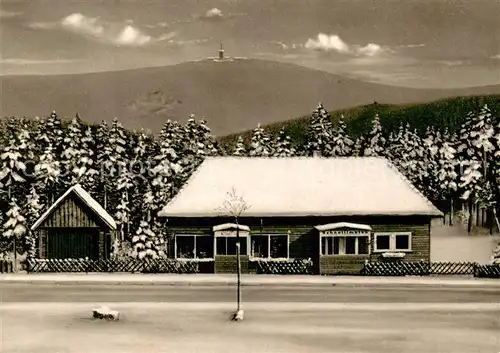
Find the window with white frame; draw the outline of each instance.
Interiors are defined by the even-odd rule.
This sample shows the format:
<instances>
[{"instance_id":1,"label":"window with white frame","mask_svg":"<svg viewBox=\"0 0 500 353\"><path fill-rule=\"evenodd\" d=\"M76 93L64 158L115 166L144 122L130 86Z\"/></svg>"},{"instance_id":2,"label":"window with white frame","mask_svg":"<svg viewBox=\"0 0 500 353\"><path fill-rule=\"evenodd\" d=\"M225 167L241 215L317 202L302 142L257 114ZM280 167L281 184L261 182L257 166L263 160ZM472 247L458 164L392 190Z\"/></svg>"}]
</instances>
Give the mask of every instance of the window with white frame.
<instances>
[{"instance_id":1,"label":"window with white frame","mask_svg":"<svg viewBox=\"0 0 500 353\"><path fill-rule=\"evenodd\" d=\"M363 255L369 253L369 233L364 234L348 235L321 235L321 255Z\"/></svg>"},{"instance_id":2,"label":"window with white frame","mask_svg":"<svg viewBox=\"0 0 500 353\"><path fill-rule=\"evenodd\" d=\"M216 249L216 255L237 255L237 237L233 236L217 236L215 245ZM240 236L240 254L247 255L247 236Z\"/></svg>"},{"instance_id":3,"label":"window with white frame","mask_svg":"<svg viewBox=\"0 0 500 353\"><path fill-rule=\"evenodd\" d=\"M379 252L402 251L411 251L411 232L385 232L383 233L375 233L375 251Z\"/></svg>"},{"instance_id":4,"label":"window with white frame","mask_svg":"<svg viewBox=\"0 0 500 353\"><path fill-rule=\"evenodd\" d=\"M213 258L213 239L211 235L200 235L178 234L175 238L175 254L176 258L183 259L206 259Z\"/></svg>"},{"instance_id":5,"label":"window with white frame","mask_svg":"<svg viewBox=\"0 0 500 353\"><path fill-rule=\"evenodd\" d=\"M288 235L284 234L269 234L265 235L251 235L251 256L258 258L289 258L289 240Z\"/></svg>"}]
</instances>

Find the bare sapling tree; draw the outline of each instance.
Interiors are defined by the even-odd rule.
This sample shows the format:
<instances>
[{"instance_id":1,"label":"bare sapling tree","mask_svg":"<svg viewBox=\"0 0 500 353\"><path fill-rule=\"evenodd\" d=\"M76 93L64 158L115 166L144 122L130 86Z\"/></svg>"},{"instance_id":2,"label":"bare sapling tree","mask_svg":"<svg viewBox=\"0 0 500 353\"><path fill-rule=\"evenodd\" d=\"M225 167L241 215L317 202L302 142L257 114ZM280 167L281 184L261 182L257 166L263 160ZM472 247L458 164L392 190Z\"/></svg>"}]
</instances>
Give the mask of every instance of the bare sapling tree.
<instances>
[{"instance_id":1,"label":"bare sapling tree","mask_svg":"<svg viewBox=\"0 0 500 353\"><path fill-rule=\"evenodd\" d=\"M226 195L226 197L220 210L221 216L228 216L234 218L236 226L236 248L237 270L237 309L231 319L235 321L243 320L243 311L241 308L241 267L240 248L241 250L240 241L240 232L239 219L250 207L250 206L243 197L238 195L234 186Z\"/></svg>"}]
</instances>

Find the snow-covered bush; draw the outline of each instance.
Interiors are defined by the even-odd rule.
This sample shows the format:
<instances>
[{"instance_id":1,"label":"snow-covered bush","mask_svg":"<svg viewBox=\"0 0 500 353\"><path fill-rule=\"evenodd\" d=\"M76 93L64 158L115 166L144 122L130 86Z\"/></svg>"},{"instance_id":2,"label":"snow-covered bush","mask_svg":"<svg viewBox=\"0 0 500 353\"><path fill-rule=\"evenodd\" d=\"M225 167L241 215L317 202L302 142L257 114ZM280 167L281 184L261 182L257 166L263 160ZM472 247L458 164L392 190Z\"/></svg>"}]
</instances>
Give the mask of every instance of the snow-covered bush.
<instances>
[{"instance_id":1,"label":"snow-covered bush","mask_svg":"<svg viewBox=\"0 0 500 353\"><path fill-rule=\"evenodd\" d=\"M469 217L469 213L465 211L460 210L460 211L455 212L453 216L460 224L467 225L468 223Z\"/></svg>"},{"instance_id":2,"label":"snow-covered bush","mask_svg":"<svg viewBox=\"0 0 500 353\"><path fill-rule=\"evenodd\" d=\"M492 263L495 264L499 264L500 266L500 242L498 242L496 247L495 248L493 252L492 259Z\"/></svg>"},{"instance_id":3,"label":"snow-covered bush","mask_svg":"<svg viewBox=\"0 0 500 353\"><path fill-rule=\"evenodd\" d=\"M154 259L160 257L164 257L166 254L165 247L165 243L164 239L156 234L150 227L149 223L145 221L141 221L140 225L136 233L132 239L132 244L133 248L132 252L132 256L139 259L150 258Z\"/></svg>"}]
</instances>

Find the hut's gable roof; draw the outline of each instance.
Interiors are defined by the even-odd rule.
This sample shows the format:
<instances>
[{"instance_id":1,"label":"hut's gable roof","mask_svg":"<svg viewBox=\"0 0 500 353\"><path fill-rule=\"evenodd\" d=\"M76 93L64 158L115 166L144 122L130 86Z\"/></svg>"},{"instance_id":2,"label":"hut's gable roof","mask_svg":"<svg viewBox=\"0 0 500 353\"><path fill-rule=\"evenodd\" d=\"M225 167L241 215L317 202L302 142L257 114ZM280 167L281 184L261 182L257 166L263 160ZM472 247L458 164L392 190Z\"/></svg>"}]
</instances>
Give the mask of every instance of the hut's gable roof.
<instances>
[{"instance_id":1,"label":"hut's gable roof","mask_svg":"<svg viewBox=\"0 0 500 353\"><path fill-rule=\"evenodd\" d=\"M34 232L62 203L65 200L72 194L76 195L79 199L83 202L105 223L113 230L116 230L116 224L114 220L104 208L89 194L78 184L76 184L70 188L50 206L34 224L31 228Z\"/></svg>"},{"instance_id":2,"label":"hut's gable roof","mask_svg":"<svg viewBox=\"0 0 500 353\"><path fill-rule=\"evenodd\" d=\"M159 216L168 217L218 217L227 194L234 188L237 194L243 197L250 207L242 216L252 217L281 216L318 216L383 215L417 215L442 216L441 212L408 181L396 168L385 159L376 157L313 158L302 157L281 158L231 157L207 157L173 200L160 211Z\"/></svg>"}]
</instances>

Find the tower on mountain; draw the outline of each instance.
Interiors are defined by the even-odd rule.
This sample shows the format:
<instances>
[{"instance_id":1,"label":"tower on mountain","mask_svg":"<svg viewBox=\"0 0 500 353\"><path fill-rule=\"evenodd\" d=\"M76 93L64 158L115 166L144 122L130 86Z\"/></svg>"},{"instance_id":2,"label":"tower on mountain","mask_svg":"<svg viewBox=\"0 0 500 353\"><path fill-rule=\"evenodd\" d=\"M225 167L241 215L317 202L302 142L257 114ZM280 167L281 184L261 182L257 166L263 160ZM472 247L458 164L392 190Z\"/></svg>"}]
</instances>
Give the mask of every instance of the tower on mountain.
<instances>
[{"instance_id":1,"label":"tower on mountain","mask_svg":"<svg viewBox=\"0 0 500 353\"><path fill-rule=\"evenodd\" d=\"M224 52L223 45L224 44L220 43L219 56L219 60L224 60Z\"/></svg>"}]
</instances>

